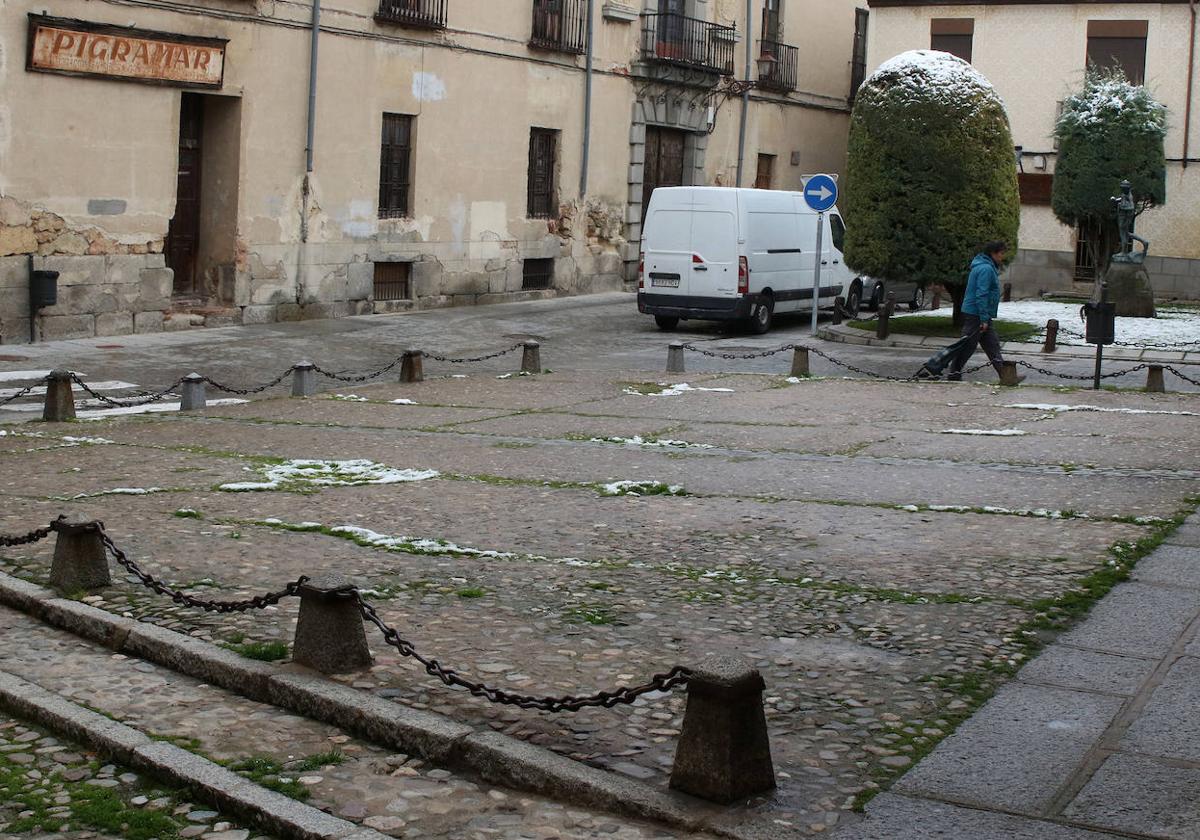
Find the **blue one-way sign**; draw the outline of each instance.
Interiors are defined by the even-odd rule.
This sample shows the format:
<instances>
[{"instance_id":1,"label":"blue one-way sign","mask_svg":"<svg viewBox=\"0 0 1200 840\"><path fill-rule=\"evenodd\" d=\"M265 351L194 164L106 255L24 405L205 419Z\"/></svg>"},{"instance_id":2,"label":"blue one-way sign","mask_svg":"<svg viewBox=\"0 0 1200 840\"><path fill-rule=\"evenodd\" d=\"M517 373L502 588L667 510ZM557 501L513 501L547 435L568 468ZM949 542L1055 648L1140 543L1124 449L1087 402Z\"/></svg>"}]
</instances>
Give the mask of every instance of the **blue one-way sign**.
<instances>
[{"instance_id":1,"label":"blue one-way sign","mask_svg":"<svg viewBox=\"0 0 1200 840\"><path fill-rule=\"evenodd\" d=\"M809 178L804 187L804 198L808 206L815 211L824 212L830 209L835 205L838 195L837 183L830 175L818 174Z\"/></svg>"}]
</instances>

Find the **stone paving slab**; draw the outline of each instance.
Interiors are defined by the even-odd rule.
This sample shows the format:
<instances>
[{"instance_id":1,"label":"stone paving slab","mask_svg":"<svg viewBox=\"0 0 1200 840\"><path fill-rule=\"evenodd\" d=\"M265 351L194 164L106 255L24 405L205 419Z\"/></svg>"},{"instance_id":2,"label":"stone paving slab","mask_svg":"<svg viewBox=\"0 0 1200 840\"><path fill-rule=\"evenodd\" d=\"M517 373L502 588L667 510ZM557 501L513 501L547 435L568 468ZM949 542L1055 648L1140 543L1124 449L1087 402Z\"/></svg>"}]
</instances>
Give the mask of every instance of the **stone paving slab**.
<instances>
[{"instance_id":1,"label":"stone paving slab","mask_svg":"<svg viewBox=\"0 0 1200 840\"><path fill-rule=\"evenodd\" d=\"M1181 586L1200 588L1200 548L1167 545L1160 548L1150 557L1138 564L1133 575L1134 580L1151 583L1171 584Z\"/></svg>"},{"instance_id":2,"label":"stone paving slab","mask_svg":"<svg viewBox=\"0 0 1200 840\"><path fill-rule=\"evenodd\" d=\"M1118 586L1093 609L1085 623L1061 636L1061 641L1070 645L1124 655L1150 657L1161 657L1169 651L1200 609L1200 594L1192 590L1177 590L1141 583L1125 583Z\"/></svg>"},{"instance_id":3,"label":"stone paving slab","mask_svg":"<svg viewBox=\"0 0 1200 840\"><path fill-rule=\"evenodd\" d=\"M1004 686L994 698L894 786L895 792L932 796L980 806L1037 813L1051 803L1059 785L1080 762L1123 705L1120 698L1016 682Z\"/></svg>"},{"instance_id":4,"label":"stone paving slab","mask_svg":"<svg viewBox=\"0 0 1200 840\"><path fill-rule=\"evenodd\" d=\"M400 431L435 427L440 425L466 422L510 415L511 409L461 408L450 406L430 406L377 404L318 397L305 400L293 400L285 398L252 402L244 405L212 407L205 409L202 416L252 422L259 419L274 419L282 417L289 423L317 425L328 424L360 425L364 427Z\"/></svg>"},{"instance_id":5,"label":"stone paving slab","mask_svg":"<svg viewBox=\"0 0 1200 840\"><path fill-rule=\"evenodd\" d=\"M1133 696L1152 673L1157 663L1152 659L1114 655L1075 648L1061 643L1048 648L1022 668L1018 676L1020 681L1056 685L1061 687Z\"/></svg>"},{"instance_id":6,"label":"stone paving slab","mask_svg":"<svg viewBox=\"0 0 1200 840\"><path fill-rule=\"evenodd\" d=\"M968 808L930 800L884 793L878 796L868 806L865 819L836 832L833 840L934 840L939 837L948 840L1060 840L1108 840L1116 836L1028 818Z\"/></svg>"},{"instance_id":7,"label":"stone paving slab","mask_svg":"<svg viewBox=\"0 0 1200 840\"><path fill-rule=\"evenodd\" d=\"M1192 840L1200 835L1200 768L1173 765L1138 756L1118 754L1108 758L1081 792L1065 810L1063 815L1069 818L1132 833L1140 837L1167 838L1171 840Z\"/></svg>"},{"instance_id":8,"label":"stone paving slab","mask_svg":"<svg viewBox=\"0 0 1200 840\"><path fill-rule=\"evenodd\" d=\"M1189 761L1200 765L1200 722L1195 713L1200 707L1200 659L1182 656L1171 668L1161 684L1155 688L1148 703L1130 727L1120 744L1121 749L1142 754Z\"/></svg>"},{"instance_id":9,"label":"stone paving slab","mask_svg":"<svg viewBox=\"0 0 1200 840\"><path fill-rule=\"evenodd\" d=\"M1192 547L1200 547L1200 525L1190 523L1186 523L1168 537L1167 544Z\"/></svg>"}]
</instances>

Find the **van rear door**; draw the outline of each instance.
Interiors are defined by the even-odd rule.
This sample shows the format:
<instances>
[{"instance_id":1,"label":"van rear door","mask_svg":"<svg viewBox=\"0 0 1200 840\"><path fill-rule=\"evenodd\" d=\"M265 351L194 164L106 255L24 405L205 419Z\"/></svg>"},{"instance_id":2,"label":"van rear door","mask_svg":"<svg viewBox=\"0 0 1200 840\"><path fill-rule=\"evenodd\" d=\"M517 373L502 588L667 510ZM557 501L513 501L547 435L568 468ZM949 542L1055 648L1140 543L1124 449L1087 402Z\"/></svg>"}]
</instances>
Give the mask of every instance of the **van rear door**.
<instances>
[{"instance_id":1,"label":"van rear door","mask_svg":"<svg viewBox=\"0 0 1200 840\"><path fill-rule=\"evenodd\" d=\"M737 190L708 190L697 191L692 217L691 240L691 280L689 289L692 296L727 300L738 296L739 229L737 215Z\"/></svg>"},{"instance_id":2,"label":"van rear door","mask_svg":"<svg viewBox=\"0 0 1200 840\"><path fill-rule=\"evenodd\" d=\"M685 296L689 294L692 266L692 193L688 190L659 188L653 192L644 228L643 251L646 293L658 295L674 295Z\"/></svg>"}]
</instances>

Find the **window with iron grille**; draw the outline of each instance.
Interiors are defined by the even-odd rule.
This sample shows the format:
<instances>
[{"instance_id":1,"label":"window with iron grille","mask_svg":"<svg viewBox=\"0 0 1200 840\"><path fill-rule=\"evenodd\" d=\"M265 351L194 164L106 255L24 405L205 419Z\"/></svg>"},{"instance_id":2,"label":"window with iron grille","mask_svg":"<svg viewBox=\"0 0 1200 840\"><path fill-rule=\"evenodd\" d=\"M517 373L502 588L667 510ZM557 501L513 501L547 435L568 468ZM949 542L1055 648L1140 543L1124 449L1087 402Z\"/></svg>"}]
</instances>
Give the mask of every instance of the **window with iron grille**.
<instances>
[{"instance_id":1,"label":"window with iron grille","mask_svg":"<svg viewBox=\"0 0 1200 840\"><path fill-rule=\"evenodd\" d=\"M867 36L869 17L869 11L865 9L855 9L855 26L852 50L851 69L851 87L848 99L852 104L859 88L865 79L867 47Z\"/></svg>"},{"instance_id":2,"label":"window with iron grille","mask_svg":"<svg viewBox=\"0 0 1200 840\"><path fill-rule=\"evenodd\" d=\"M540 258L523 260L523 275L522 290L551 289L554 272L554 258Z\"/></svg>"},{"instance_id":3,"label":"window with iron grille","mask_svg":"<svg viewBox=\"0 0 1200 840\"><path fill-rule=\"evenodd\" d=\"M765 154L759 154L757 160L757 166L756 177L754 185L755 189L772 189L772 183L775 155Z\"/></svg>"},{"instance_id":4,"label":"window with iron grille","mask_svg":"<svg viewBox=\"0 0 1200 840\"><path fill-rule=\"evenodd\" d=\"M400 218L410 215L410 183L413 117L408 115L383 114L380 167L379 218Z\"/></svg>"},{"instance_id":5,"label":"window with iron grille","mask_svg":"<svg viewBox=\"0 0 1200 840\"><path fill-rule=\"evenodd\" d=\"M532 128L530 133L527 193L527 215L531 218L551 218L557 215L557 200L555 186L556 155L558 131L550 129Z\"/></svg>"},{"instance_id":6,"label":"window with iron grille","mask_svg":"<svg viewBox=\"0 0 1200 840\"><path fill-rule=\"evenodd\" d=\"M530 47L559 51L575 54L585 53L587 27L586 0L533 0L533 14Z\"/></svg>"},{"instance_id":7,"label":"window with iron grille","mask_svg":"<svg viewBox=\"0 0 1200 840\"><path fill-rule=\"evenodd\" d=\"M373 297L375 301L398 301L411 299L411 264L407 262L376 262L374 266L374 278Z\"/></svg>"},{"instance_id":8,"label":"window with iron grille","mask_svg":"<svg viewBox=\"0 0 1200 840\"><path fill-rule=\"evenodd\" d=\"M972 58L974 18L932 18L931 23L931 30L930 41L931 49L950 53L970 63Z\"/></svg>"},{"instance_id":9,"label":"window with iron grille","mask_svg":"<svg viewBox=\"0 0 1200 840\"><path fill-rule=\"evenodd\" d=\"M438 29L447 28L447 0L381 0L375 16L378 21L412 27Z\"/></svg>"}]
</instances>

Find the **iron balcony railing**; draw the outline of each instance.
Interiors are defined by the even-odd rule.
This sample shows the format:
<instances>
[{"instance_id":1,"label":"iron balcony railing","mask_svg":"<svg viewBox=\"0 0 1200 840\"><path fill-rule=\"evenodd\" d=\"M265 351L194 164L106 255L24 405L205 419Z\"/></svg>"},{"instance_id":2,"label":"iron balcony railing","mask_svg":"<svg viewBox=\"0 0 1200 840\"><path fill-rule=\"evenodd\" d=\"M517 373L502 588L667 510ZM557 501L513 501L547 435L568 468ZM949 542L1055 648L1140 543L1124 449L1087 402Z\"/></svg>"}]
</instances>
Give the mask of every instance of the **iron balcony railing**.
<instances>
[{"instance_id":1,"label":"iron balcony railing","mask_svg":"<svg viewBox=\"0 0 1200 840\"><path fill-rule=\"evenodd\" d=\"M534 0L533 7L532 34L529 43L531 47L575 54L584 54L586 45L586 0Z\"/></svg>"},{"instance_id":2,"label":"iron balcony railing","mask_svg":"<svg viewBox=\"0 0 1200 840\"><path fill-rule=\"evenodd\" d=\"M380 4L375 16L375 20L413 27L441 29L447 26L447 0L380 0Z\"/></svg>"},{"instance_id":3,"label":"iron balcony railing","mask_svg":"<svg viewBox=\"0 0 1200 840\"><path fill-rule=\"evenodd\" d=\"M731 76L734 71L734 53L737 34L735 28L674 13L650 13L643 15L643 37L642 50L643 58L649 61L698 68Z\"/></svg>"},{"instance_id":4,"label":"iron balcony railing","mask_svg":"<svg viewBox=\"0 0 1200 840\"><path fill-rule=\"evenodd\" d=\"M797 87L798 59L798 48L774 41L759 40L758 87L778 91L794 91Z\"/></svg>"}]
</instances>

